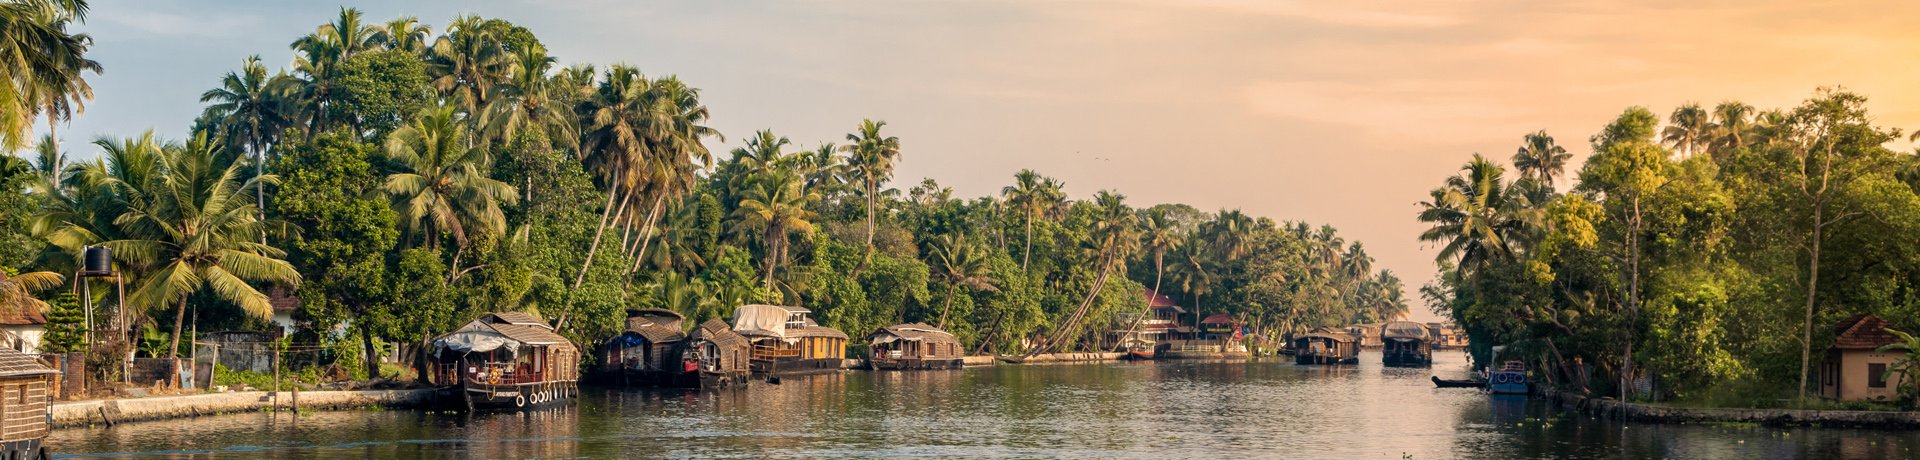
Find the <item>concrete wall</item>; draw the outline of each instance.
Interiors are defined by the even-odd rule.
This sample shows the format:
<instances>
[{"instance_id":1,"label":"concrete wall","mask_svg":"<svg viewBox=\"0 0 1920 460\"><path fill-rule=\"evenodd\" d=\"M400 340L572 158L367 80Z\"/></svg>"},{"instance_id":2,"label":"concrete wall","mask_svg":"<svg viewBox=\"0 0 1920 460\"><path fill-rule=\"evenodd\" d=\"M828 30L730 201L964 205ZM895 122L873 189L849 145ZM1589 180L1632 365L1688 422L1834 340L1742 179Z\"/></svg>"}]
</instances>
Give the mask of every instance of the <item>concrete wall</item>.
<instances>
[{"instance_id":1,"label":"concrete wall","mask_svg":"<svg viewBox=\"0 0 1920 460\"><path fill-rule=\"evenodd\" d=\"M251 391L196 395L110 400L97 400L53 403L51 417L54 427L71 427L178 418L269 409L275 405L271 392ZM301 392L297 395L300 409L356 409L374 406L393 407L413 407L425 404L431 396L433 390L415 390L323 391ZM286 391L278 404L280 408L292 408L294 394Z\"/></svg>"},{"instance_id":2,"label":"concrete wall","mask_svg":"<svg viewBox=\"0 0 1920 460\"><path fill-rule=\"evenodd\" d=\"M1899 398L1898 389L1901 384L1901 376L1895 375L1887 379L1884 386L1875 388L1869 386L1872 376L1868 368L1873 364L1883 364L1887 369L1891 369L1900 356L1896 353L1885 353L1868 350L1845 350L1838 355L1840 377L1836 396L1842 400L1869 400L1882 399L1891 401Z\"/></svg>"},{"instance_id":3,"label":"concrete wall","mask_svg":"<svg viewBox=\"0 0 1920 460\"><path fill-rule=\"evenodd\" d=\"M1587 398L1570 392L1560 392L1549 395L1564 408L1580 410L1588 414L1634 421L1668 423L1721 422L1755 423L1773 426L1803 426L1808 425L1889 428L1909 428L1920 427L1920 412L1772 409L1708 408L1688 408L1626 403L1610 399Z\"/></svg>"}]
</instances>

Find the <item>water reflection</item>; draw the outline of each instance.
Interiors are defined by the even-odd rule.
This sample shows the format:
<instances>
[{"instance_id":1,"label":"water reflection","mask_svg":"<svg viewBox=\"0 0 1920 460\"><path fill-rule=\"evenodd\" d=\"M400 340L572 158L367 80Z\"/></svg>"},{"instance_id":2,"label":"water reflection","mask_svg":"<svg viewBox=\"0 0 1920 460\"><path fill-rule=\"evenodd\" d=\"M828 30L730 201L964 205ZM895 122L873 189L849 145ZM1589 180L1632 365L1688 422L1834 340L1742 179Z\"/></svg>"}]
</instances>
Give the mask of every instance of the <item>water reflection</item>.
<instances>
[{"instance_id":1,"label":"water reflection","mask_svg":"<svg viewBox=\"0 0 1920 460\"><path fill-rule=\"evenodd\" d=\"M1909 432L1613 423L1556 410L1522 399L1492 399L1468 389L1434 389L1427 377L1460 378L1465 359L1457 353L1438 353L1435 369L1383 368L1371 352L1356 366L1297 366L1288 361L1164 362L1009 366L947 371L855 372L785 379L782 384L718 391L587 389L571 407L530 413L483 414L469 418L409 411L329 412L298 417L253 413L56 432L47 443L65 454L157 458L618 458L641 457L796 458L805 457L953 457L1214 458L1224 456L1339 458L1633 458L1905 458L1920 441Z\"/></svg>"}]
</instances>

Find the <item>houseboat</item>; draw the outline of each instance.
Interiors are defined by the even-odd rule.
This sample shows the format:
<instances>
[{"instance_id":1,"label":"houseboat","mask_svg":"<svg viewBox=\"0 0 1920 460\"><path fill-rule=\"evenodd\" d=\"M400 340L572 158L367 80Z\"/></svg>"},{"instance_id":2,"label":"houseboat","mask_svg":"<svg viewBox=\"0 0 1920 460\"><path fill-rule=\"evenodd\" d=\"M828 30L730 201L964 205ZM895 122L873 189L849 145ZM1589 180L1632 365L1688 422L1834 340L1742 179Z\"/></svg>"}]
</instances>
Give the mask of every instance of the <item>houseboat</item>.
<instances>
[{"instance_id":1,"label":"houseboat","mask_svg":"<svg viewBox=\"0 0 1920 460\"><path fill-rule=\"evenodd\" d=\"M771 376L839 371L844 368L848 335L836 329L820 326L809 317L810 310L799 307L763 305L742 305L735 310L733 331L747 338L752 346L750 368L753 373Z\"/></svg>"},{"instance_id":2,"label":"houseboat","mask_svg":"<svg viewBox=\"0 0 1920 460\"><path fill-rule=\"evenodd\" d=\"M1293 338L1296 364L1357 364L1359 351L1357 338L1351 334L1328 328L1321 328Z\"/></svg>"},{"instance_id":3,"label":"houseboat","mask_svg":"<svg viewBox=\"0 0 1920 460\"><path fill-rule=\"evenodd\" d=\"M429 349L429 381L437 387L436 399L443 405L452 405L470 410L481 407L523 408L568 399L575 393L578 377L579 351L570 341L559 335L543 320L531 314L511 312L486 314L452 332L432 339Z\"/></svg>"},{"instance_id":4,"label":"houseboat","mask_svg":"<svg viewBox=\"0 0 1920 460\"><path fill-rule=\"evenodd\" d=\"M703 323L694 330L682 358L682 363L694 363L695 372L702 388L722 388L745 385L749 382L752 346L747 338L733 331L728 324L717 318Z\"/></svg>"},{"instance_id":5,"label":"houseboat","mask_svg":"<svg viewBox=\"0 0 1920 460\"><path fill-rule=\"evenodd\" d=\"M0 402L0 453L0 458L45 458L50 453L43 451L42 440L49 432L49 420L54 380L59 371L42 364L31 355L7 348L0 348Z\"/></svg>"},{"instance_id":6,"label":"houseboat","mask_svg":"<svg viewBox=\"0 0 1920 460\"><path fill-rule=\"evenodd\" d=\"M1500 369L1491 373L1486 380L1484 389L1487 393L1495 395L1528 395L1531 389L1526 367L1523 362L1510 360L1503 363Z\"/></svg>"},{"instance_id":7,"label":"houseboat","mask_svg":"<svg viewBox=\"0 0 1920 460\"><path fill-rule=\"evenodd\" d=\"M1382 324L1382 359L1384 365L1399 367L1423 367L1432 365L1432 342L1425 325L1409 321L1393 321Z\"/></svg>"},{"instance_id":8,"label":"houseboat","mask_svg":"<svg viewBox=\"0 0 1920 460\"><path fill-rule=\"evenodd\" d=\"M1188 358L1211 359L1226 359L1251 358L1251 352L1243 342L1244 337L1242 323L1230 315L1223 313L1217 313L1208 316L1198 322L1200 326L1183 340L1174 340L1160 346L1156 359L1183 359Z\"/></svg>"},{"instance_id":9,"label":"houseboat","mask_svg":"<svg viewBox=\"0 0 1920 460\"><path fill-rule=\"evenodd\" d=\"M681 387L693 387L699 384L698 374L682 362L688 339L681 325L685 317L674 311L662 309L637 309L627 311L626 325L622 333L608 340L597 352L597 376L599 381L618 384Z\"/></svg>"},{"instance_id":10,"label":"houseboat","mask_svg":"<svg viewBox=\"0 0 1920 460\"><path fill-rule=\"evenodd\" d=\"M868 336L869 346L868 365L874 370L915 369L957 369L962 367L962 351L959 343L953 335L934 326L922 323L909 323L879 328Z\"/></svg>"}]
</instances>

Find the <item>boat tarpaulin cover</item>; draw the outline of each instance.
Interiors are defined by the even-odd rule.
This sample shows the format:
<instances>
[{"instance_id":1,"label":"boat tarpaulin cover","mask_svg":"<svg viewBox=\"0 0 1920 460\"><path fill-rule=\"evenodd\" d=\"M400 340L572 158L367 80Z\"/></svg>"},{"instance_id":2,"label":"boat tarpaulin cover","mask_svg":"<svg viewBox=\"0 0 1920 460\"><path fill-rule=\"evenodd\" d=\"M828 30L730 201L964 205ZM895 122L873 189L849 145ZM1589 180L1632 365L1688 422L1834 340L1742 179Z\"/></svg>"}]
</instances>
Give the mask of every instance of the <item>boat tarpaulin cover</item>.
<instances>
[{"instance_id":1,"label":"boat tarpaulin cover","mask_svg":"<svg viewBox=\"0 0 1920 460\"><path fill-rule=\"evenodd\" d=\"M786 333L786 324L790 314L788 310L781 307L768 305L742 305L736 309L734 317L733 330L743 335L757 335L779 337L785 338Z\"/></svg>"},{"instance_id":2,"label":"boat tarpaulin cover","mask_svg":"<svg viewBox=\"0 0 1920 460\"><path fill-rule=\"evenodd\" d=\"M446 351L452 351L462 353L483 353L505 348L509 356L517 356L517 349L520 343L503 335L489 327L476 322L468 325L461 330L438 338L433 343L435 356L439 356Z\"/></svg>"}]
</instances>

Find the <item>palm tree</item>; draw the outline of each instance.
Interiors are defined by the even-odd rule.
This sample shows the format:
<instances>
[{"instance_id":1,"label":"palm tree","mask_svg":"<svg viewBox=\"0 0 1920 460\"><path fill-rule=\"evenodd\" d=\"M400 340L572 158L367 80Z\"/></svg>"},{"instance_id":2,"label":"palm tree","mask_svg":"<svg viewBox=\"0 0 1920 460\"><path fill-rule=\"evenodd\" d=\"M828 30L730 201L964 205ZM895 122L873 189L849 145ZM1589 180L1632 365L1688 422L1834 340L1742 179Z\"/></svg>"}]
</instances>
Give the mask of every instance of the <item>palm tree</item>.
<instances>
[{"instance_id":1,"label":"palm tree","mask_svg":"<svg viewBox=\"0 0 1920 460\"><path fill-rule=\"evenodd\" d=\"M972 290L992 292L999 292L995 284L1000 282L991 276L991 270L984 249L967 239L964 234L940 235L929 248L931 257L930 264L934 269L935 278L946 282L948 286L939 320L935 327L945 328L952 301L957 289L964 286Z\"/></svg>"},{"instance_id":2,"label":"palm tree","mask_svg":"<svg viewBox=\"0 0 1920 460\"><path fill-rule=\"evenodd\" d=\"M1713 111L1714 122L1711 128L1712 138L1711 153L1717 161L1724 161L1732 152L1746 147L1748 140L1752 138L1755 127L1752 115L1754 111L1753 107L1737 101L1728 101L1717 104Z\"/></svg>"},{"instance_id":3,"label":"palm tree","mask_svg":"<svg viewBox=\"0 0 1920 460\"><path fill-rule=\"evenodd\" d=\"M874 249L875 217L879 187L891 177L894 167L900 156L900 144L897 137L883 136L880 132L887 122L868 119L862 121L856 132L847 134L846 138L851 144L840 147L848 154L848 167L861 185L866 202L867 253L869 258Z\"/></svg>"},{"instance_id":4,"label":"palm tree","mask_svg":"<svg viewBox=\"0 0 1920 460\"><path fill-rule=\"evenodd\" d=\"M33 295L33 291L49 289L64 284L64 277L58 273L43 271L10 275L0 269L0 309L11 312L43 312L48 304Z\"/></svg>"},{"instance_id":5,"label":"palm tree","mask_svg":"<svg viewBox=\"0 0 1920 460\"><path fill-rule=\"evenodd\" d=\"M483 231L493 235L505 234L505 219L499 205L517 203L517 196L512 186L489 177L491 160L486 149L471 144L463 123L458 118L452 105L424 109L411 122L391 134L385 145L386 156L397 164L400 171L386 176L382 189L393 199L395 209L406 223L410 233L423 237L429 247L437 247L441 234L451 234L457 244L449 275L450 283L459 273L459 260L472 232Z\"/></svg>"},{"instance_id":6,"label":"palm tree","mask_svg":"<svg viewBox=\"0 0 1920 460\"><path fill-rule=\"evenodd\" d=\"M776 289L774 282L776 270L785 259L789 236L793 233L811 234L816 215L805 208L819 198L818 193L805 189L803 179L793 171L782 168L772 168L753 175L733 215L737 220L732 232L743 235L755 234L760 236L766 251L763 260L765 287L770 290Z\"/></svg>"},{"instance_id":7,"label":"palm tree","mask_svg":"<svg viewBox=\"0 0 1920 460\"><path fill-rule=\"evenodd\" d=\"M84 19L87 8L86 2L78 0L18 0L0 4L0 74L9 84L0 86L0 145L12 151L24 148L30 139L29 134L34 115L45 115L52 134L58 122L83 109L84 102L92 97L91 89L82 74L87 71L98 75L103 69L99 63L85 57L92 44L90 35L69 33L66 26Z\"/></svg>"},{"instance_id":8,"label":"palm tree","mask_svg":"<svg viewBox=\"0 0 1920 460\"><path fill-rule=\"evenodd\" d=\"M1162 287L1162 279L1165 273L1165 258L1167 254L1182 247L1185 241L1186 233L1179 223L1160 211L1156 210L1146 214L1141 221L1141 248L1151 256L1154 264L1155 276L1152 291L1155 295L1159 294ZM1126 330L1131 331L1137 329L1139 324L1152 310L1152 297L1148 296L1146 307ZM1121 345L1116 343L1115 350Z\"/></svg>"},{"instance_id":9,"label":"palm tree","mask_svg":"<svg viewBox=\"0 0 1920 460\"><path fill-rule=\"evenodd\" d=\"M1689 155L1696 153L1711 140L1711 119L1707 111L1697 103L1688 103L1676 109L1670 116L1669 125L1663 131L1662 140Z\"/></svg>"},{"instance_id":10,"label":"palm tree","mask_svg":"<svg viewBox=\"0 0 1920 460\"><path fill-rule=\"evenodd\" d=\"M607 185L608 195L600 221L582 267L574 282L575 289L582 285L596 255L608 224L623 210L646 165L652 146L647 139L654 121L647 105L651 98L651 83L635 69L616 64L609 68L588 101L581 106L582 118L590 123L583 137L583 145L587 150L584 158L589 168L596 172Z\"/></svg>"},{"instance_id":11,"label":"palm tree","mask_svg":"<svg viewBox=\"0 0 1920 460\"><path fill-rule=\"evenodd\" d=\"M1522 177L1534 178L1550 187L1554 185L1556 177L1564 175L1566 163L1572 156L1565 148L1556 144L1553 137L1543 130L1526 135L1511 161Z\"/></svg>"},{"instance_id":12,"label":"palm tree","mask_svg":"<svg viewBox=\"0 0 1920 460\"><path fill-rule=\"evenodd\" d=\"M516 59L508 69L508 78L499 87L498 95L484 112L488 118L484 122L491 137L510 143L522 130L537 129L548 134L550 138L578 137L573 128L578 125L572 117L571 107L565 101L552 97L554 80L547 78L556 60L537 46L516 54Z\"/></svg>"},{"instance_id":13,"label":"palm tree","mask_svg":"<svg viewBox=\"0 0 1920 460\"><path fill-rule=\"evenodd\" d=\"M257 181L272 181L273 176L258 176L242 181L242 166L234 163L220 164L218 150L203 137L183 148L172 148L161 156L161 177L154 185L153 200L136 203L115 221L130 237L101 243L127 262L144 270L138 286L130 299L132 304L155 308L177 305L169 356L176 356L189 295L205 289L261 320L271 319L272 309L267 297L252 285L261 281L296 286L302 278L278 249L259 242L266 227L249 201L247 190Z\"/></svg>"},{"instance_id":14,"label":"palm tree","mask_svg":"<svg viewBox=\"0 0 1920 460\"><path fill-rule=\"evenodd\" d=\"M1002 192L1006 197L1008 205L1020 211L1025 221L1025 240L1021 265L1023 274L1026 273L1031 258L1033 221L1064 200L1063 185L1056 180L1042 176L1030 169L1024 169L1015 174L1015 184L1004 188Z\"/></svg>"},{"instance_id":15,"label":"palm tree","mask_svg":"<svg viewBox=\"0 0 1920 460\"><path fill-rule=\"evenodd\" d=\"M204 103L213 103L205 108L205 116L219 127L226 136L240 141L254 158L255 176L264 175L265 151L268 139L282 130L289 120L281 105L285 95L278 94L258 56L253 55L244 60L240 72L229 72L222 80L221 87L204 92L199 99ZM264 189L256 187L256 206L264 211Z\"/></svg>"},{"instance_id":16,"label":"palm tree","mask_svg":"<svg viewBox=\"0 0 1920 460\"><path fill-rule=\"evenodd\" d=\"M433 76L432 85L471 117L485 107L496 85L507 80L508 70L513 64L513 56L485 25L485 20L477 16L465 15L454 19L448 26L446 35L437 38L428 52L429 75Z\"/></svg>"},{"instance_id":17,"label":"palm tree","mask_svg":"<svg viewBox=\"0 0 1920 460\"><path fill-rule=\"evenodd\" d=\"M371 39L385 49L409 52L418 55L424 55L428 46L428 40L431 36L431 27L423 24L415 16L405 16L393 19L378 27Z\"/></svg>"},{"instance_id":18,"label":"palm tree","mask_svg":"<svg viewBox=\"0 0 1920 460\"><path fill-rule=\"evenodd\" d=\"M1070 338L1104 286L1111 272L1128 257L1140 242L1137 233L1138 214L1124 202L1126 196L1102 190L1095 197L1095 212L1090 233L1096 261L1099 271L1090 290L1076 310L1061 322L1045 345L1032 351L1029 356L1053 349L1065 343Z\"/></svg>"},{"instance_id":19,"label":"palm tree","mask_svg":"<svg viewBox=\"0 0 1920 460\"><path fill-rule=\"evenodd\" d=\"M645 192L653 196L654 201L642 225L633 264L628 270L628 275L636 270L651 241L651 236L664 204L671 200L676 202L692 191L698 179L698 171L711 166L712 156L702 139L709 137L720 137L718 132L705 125L711 112L699 101L699 91L686 85L675 77L668 76L654 81L653 91L649 92L650 122L646 141L649 145L646 163L650 166L644 178Z\"/></svg>"},{"instance_id":20,"label":"palm tree","mask_svg":"<svg viewBox=\"0 0 1920 460\"><path fill-rule=\"evenodd\" d=\"M1420 203L1423 208L1417 219L1433 226L1419 236L1420 241L1444 245L1435 260L1446 263L1455 263L1460 270L1472 272L1493 261L1511 258L1516 252L1515 242L1527 228L1524 212L1527 205L1522 198L1508 193L1507 186L1503 181L1504 169L1476 154L1462 169L1466 174L1449 177L1445 186L1431 190L1431 200Z\"/></svg>"}]
</instances>

